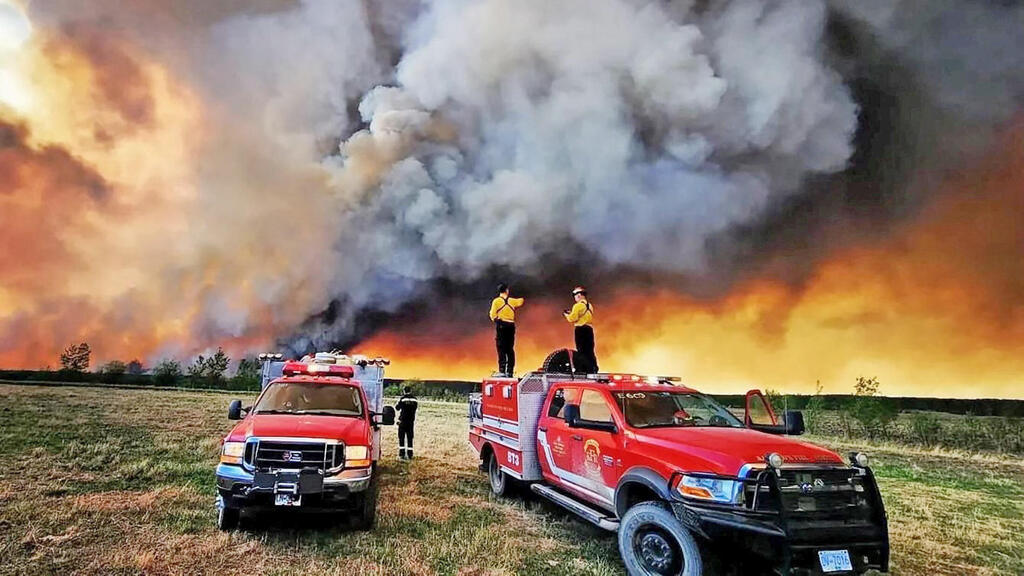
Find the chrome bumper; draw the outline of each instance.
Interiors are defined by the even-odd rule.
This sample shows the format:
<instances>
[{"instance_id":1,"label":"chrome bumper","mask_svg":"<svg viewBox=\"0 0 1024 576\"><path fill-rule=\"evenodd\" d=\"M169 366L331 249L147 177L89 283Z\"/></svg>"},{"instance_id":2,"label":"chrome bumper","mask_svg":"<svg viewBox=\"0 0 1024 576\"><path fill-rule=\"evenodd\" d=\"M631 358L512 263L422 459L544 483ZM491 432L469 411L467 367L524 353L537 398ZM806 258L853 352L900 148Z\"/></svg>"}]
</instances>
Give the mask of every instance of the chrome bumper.
<instances>
[{"instance_id":1,"label":"chrome bumper","mask_svg":"<svg viewBox=\"0 0 1024 576\"><path fill-rule=\"evenodd\" d=\"M343 470L332 476L324 477L323 482L325 491L344 486L348 488L348 492L361 492L366 490L369 486L372 475L372 468ZM221 463L217 467L215 471L219 486L221 479L227 480L235 484L251 487L254 481L254 475L239 466Z\"/></svg>"}]
</instances>

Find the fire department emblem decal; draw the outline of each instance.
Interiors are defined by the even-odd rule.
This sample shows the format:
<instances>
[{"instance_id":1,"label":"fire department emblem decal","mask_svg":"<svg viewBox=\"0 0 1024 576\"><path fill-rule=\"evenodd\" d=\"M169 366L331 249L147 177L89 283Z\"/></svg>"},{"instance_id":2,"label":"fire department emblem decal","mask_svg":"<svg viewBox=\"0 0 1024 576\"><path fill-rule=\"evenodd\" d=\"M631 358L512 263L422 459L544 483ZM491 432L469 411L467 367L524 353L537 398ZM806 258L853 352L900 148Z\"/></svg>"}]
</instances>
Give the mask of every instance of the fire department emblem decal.
<instances>
[{"instance_id":1,"label":"fire department emblem decal","mask_svg":"<svg viewBox=\"0 0 1024 576\"><path fill-rule=\"evenodd\" d=\"M594 474L600 474L600 465L601 455L599 443L593 439L588 439L584 445L584 465L587 471Z\"/></svg>"}]
</instances>

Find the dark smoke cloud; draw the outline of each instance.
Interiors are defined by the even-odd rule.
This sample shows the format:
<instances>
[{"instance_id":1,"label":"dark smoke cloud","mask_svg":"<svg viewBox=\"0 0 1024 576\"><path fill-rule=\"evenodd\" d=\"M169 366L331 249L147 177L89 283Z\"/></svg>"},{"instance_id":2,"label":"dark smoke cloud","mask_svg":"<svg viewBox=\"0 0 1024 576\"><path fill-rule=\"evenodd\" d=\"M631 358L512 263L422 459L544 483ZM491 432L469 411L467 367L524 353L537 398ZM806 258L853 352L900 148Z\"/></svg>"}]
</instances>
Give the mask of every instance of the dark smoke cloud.
<instances>
[{"instance_id":1,"label":"dark smoke cloud","mask_svg":"<svg viewBox=\"0 0 1024 576\"><path fill-rule=\"evenodd\" d=\"M373 183L372 208L358 212L357 245L387 229L379 260L399 258L396 270L371 292L387 301L413 299L427 286L430 299L466 292L485 298L492 278L517 272L535 292L554 293L583 277L608 291L645 275L650 283L713 298L742 278L766 274L800 284L831 251L886 231L930 202L940 179L985 153L993 135L1020 107L1024 86L1019 35L1024 11L1018 3L936 3L680 2L665 8L603 4L589 7L591 15L545 7L542 19L531 21L529 2L510 20L500 18L502 3L484 3L469 11L457 3L436 2L418 21L397 71L398 87L371 91L361 106L373 137L375 119L387 139L417 131L419 122L442 117L458 126L459 141L439 144L416 134L382 181ZM346 342L351 339L354 324L335 313L327 324L314 321L301 332ZM635 29L658 45L650 54L624 37ZM613 31L601 29L602 18L614 12L622 25ZM419 277L402 289L409 269L420 270ZM398 126L384 126L391 116L402 118ZM547 28L558 30L558 39L544 37ZM665 28L646 20L654 14ZM679 38L694 33L692 45ZM643 75L649 66L657 80Z\"/></svg>"},{"instance_id":2,"label":"dark smoke cloud","mask_svg":"<svg viewBox=\"0 0 1024 576\"><path fill-rule=\"evenodd\" d=\"M193 333L207 345L224 338L269 331L296 351L354 342L384 323L429 313L431 302L451 302L438 315L453 322L467 322L498 278L510 280L526 292L556 294L581 281L606 292L622 283L716 297L745 275L768 273L798 284L834 247L880 232L932 201L932 183L986 150L993 133L1021 107L1023 61L1019 35L1024 7L1012 2L831 2L824 0L681 0L657 3L628 0L456 0L199 2L34 0L29 7L34 22L63 31L124 85L134 61L98 38L101 32L128 39L181 75L202 102L206 132L197 141L192 225L181 239L180 256L156 274L170 285L198 282ZM109 99L131 118L146 118L145 95L115 91Z\"/></svg>"},{"instance_id":3,"label":"dark smoke cloud","mask_svg":"<svg viewBox=\"0 0 1024 576\"><path fill-rule=\"evenodd\" d=\"M717 266L728 278L767 273L797 284L814 270L818 261L844 246L888 233L892 226L924 208L950 189L941 183L989 153L993 138L1024 109L1024 52L1019 30L1024 26L1024 5L1018 2L832 2L826 40L832 58L859 106L858 124L849 168L838 173L809 179L801 192L772 204L761 218L741 224L712 239L709 245Z\"/></svg>"}]
</instances>

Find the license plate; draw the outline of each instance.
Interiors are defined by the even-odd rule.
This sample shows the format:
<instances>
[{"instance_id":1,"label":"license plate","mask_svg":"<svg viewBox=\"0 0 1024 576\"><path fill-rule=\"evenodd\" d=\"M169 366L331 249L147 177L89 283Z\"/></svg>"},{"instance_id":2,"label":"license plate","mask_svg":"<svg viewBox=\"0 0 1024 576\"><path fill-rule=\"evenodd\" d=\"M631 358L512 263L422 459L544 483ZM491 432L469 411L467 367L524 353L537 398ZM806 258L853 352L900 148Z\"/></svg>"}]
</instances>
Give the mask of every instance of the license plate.
<instances>
[{"instance_id":1,"label":"license plate","mask_svg":"<svg viewBox=\"0 0 1024 576\"><path fill-rule=\"evenodd\" d=\"M840 550L836 551L818 551L821 568L824 573L828 573L848 571L853 571L853 566L849 554L847 550Z\"/></svg>"},{"instance_id":2,"label":"license plate","mask_svg":"<svg viewBox=\"0 0 1024 576\"><path fill-rule=\"evenodd\" d=\"M285 494L275 494L275 506L301 506L301 495Z\"/></svg>"}]
</instances>

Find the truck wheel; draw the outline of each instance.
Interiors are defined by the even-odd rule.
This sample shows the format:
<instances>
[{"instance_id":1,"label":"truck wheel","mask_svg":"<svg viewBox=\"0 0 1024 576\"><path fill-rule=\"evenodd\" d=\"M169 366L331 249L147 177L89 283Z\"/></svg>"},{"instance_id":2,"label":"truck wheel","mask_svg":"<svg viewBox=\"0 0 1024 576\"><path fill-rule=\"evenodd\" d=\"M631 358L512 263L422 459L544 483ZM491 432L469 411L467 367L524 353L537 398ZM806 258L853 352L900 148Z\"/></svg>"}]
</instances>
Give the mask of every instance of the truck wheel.
<instances>
[{"instance_id":1,"label":"truck wheel","mask_svg":"<svg viewBox=\"0 0 1024 576\"><path fill-rule=\"evenodd\" d=\"M491 452L488 464L488 475L492 491L497 496L502 497L511 495L513 479L500 468L496 454Z\"/></svg>"},{"instance_id":2,"label":"truck wheel","mask_svg":"<svg viewBox=\"0 0 1024 576\"><path fill-rule=\"evenodd\" d=\"M378 484L376 471L374 471L369 485L359 498L359 503L355 520L355 528L358 530L370 530L375 526L378 495Z\"/></svg>"},{"instance_id":3,"label":"truck wheel","mask_svg":"<svg viewBox=\"0 0 1024 576\"><path fill-rule=\"evenodd\" d=\"M235 529L238 527L240 519L240 510L237 508L230 508L222 505L218 507L217 524L217 528L222 531L230 531Z\"/></svg>"},{"instance_id":4,"label":"truck wheel","mask_svg":"<svg viewBox=\"0 0 1024 576\"><path fill-rule=\"evenodd\" d=\"M631 508L624 515L618 531L618 541L620 553L628 573L632 576L702 576L702 560L698 545L691 533L678 522L670 510L658 503L646 501Z\"/></svg>"},{"instance_id":5,"label":"truck wheel","mask_svg":"<svg viewBox=\"0 0 1024 576\"><path fill-rule=\"evenodd\" d=\"M567 349L558 349L549 354L542 364L541 370L546 373L571 374L572 370L571 356L575 355L575 351L571 351Z\"/></svg>"}]
</instances>

